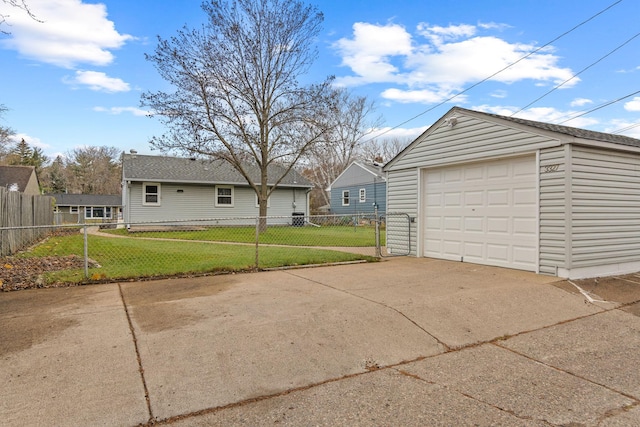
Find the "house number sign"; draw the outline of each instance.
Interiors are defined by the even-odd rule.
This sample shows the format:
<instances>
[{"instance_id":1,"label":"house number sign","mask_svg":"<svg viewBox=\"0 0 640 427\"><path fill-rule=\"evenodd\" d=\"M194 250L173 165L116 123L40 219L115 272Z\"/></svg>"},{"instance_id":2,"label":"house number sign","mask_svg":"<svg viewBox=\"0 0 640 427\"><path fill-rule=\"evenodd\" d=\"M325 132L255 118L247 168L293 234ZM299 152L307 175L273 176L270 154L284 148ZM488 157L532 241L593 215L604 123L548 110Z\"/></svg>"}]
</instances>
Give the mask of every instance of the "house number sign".
<instances>
[{"instance_id":1,"label":"house number sign","mask_svg":"<svg viewBox=\"0 0 640 427\"><path fill-rule=\"evenodd\" d=\"M552 165L548 165L544 166L543 172L546 173L554 172L558 171L559 167L559 164L554 164Z\"/></svg>"}]
</instances>

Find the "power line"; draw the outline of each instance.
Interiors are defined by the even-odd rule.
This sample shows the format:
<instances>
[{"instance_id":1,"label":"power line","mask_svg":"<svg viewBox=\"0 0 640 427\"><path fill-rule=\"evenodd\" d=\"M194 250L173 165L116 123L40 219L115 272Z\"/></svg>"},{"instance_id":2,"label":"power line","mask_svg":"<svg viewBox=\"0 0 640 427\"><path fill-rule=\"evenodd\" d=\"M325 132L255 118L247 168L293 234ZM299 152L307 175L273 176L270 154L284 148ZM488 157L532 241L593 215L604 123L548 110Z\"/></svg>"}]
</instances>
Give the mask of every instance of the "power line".
<instances>
[{"instance_id":1,"label":"power line","mask_svg":"<svg viewBox=\"0 0 640 427\"><path fill-rule=\"evenodd\" d=\"M615 130L615 131L609 133L615 134L618 134L634 128L639 127L640 127L640 123L636 123L634 124L633 124L623 128Z\"/></svg>"},{"instance_id":2,"label":"power line","mask_svg":"<svg viewBox=\"0 0 640 427\"><path fill-rule=\"evenodd\" d=\"M640 32L639 32L597 60L581 70L556 86L547 92L528 104L510 115L511 118L518 113L526 109L548 95L561 87L565 84L597 64L611 55L639 36L640 36Z\"/></svg>"},{"instance_id":3,"label":"power line","mask_svg":"<svg viewBox=\"0 0 640 427\"><path fill-rule=\"evenodd\" d=\"M563 37L569 34L597 17L622 2L622 0L618 0L605 8L556 37L552 40L537 48L523 56L514 62L497 71L489 76L477 82L469 87L412 117L388 129L375 137L365 142L365 143L388 133L439 107L476 87L508 69L543 49Z\"/></svg>"},{"instance_id":4,"label":"power line","mask_svg":"<svg viewBox=\"0 0 640 427\"><path fill-rule=\"evenodd\" d=\"M557 123L558 124L562 124L577 118L593 112L610 105L640 93L640 90L624 96L611 101L608 101L593 108L589 110L584 110L579 114Z\"/></svg>"}]
</instances>

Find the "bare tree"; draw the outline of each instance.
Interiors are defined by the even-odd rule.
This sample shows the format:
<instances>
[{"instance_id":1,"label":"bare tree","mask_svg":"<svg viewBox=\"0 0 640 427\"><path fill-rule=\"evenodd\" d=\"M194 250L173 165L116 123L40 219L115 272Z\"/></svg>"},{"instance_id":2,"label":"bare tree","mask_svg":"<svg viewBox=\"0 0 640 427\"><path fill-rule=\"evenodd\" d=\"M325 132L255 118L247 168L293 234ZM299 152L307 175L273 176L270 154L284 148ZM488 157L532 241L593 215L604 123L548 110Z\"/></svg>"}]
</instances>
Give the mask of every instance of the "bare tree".
<instances>
[{"instance_id":1,"label":"bare tree","mask_svg":"<svg viewBox=\"0 0 640 427\"><path fill-rule=\"evenodd\" d=\"M307 165L305 176L313 182L316 188L321 190L319 194L325 204L329 204L330 200L325 190L346 168L350 163L358 158L363 143L371 132L380 125L381 119L371 117L375 109L374 103L369 101L365 96L356 96L347 90L342 88L334 90L334 102L328 106L327 116L331 118L332 124L330 131L325 134L323 139L311 149L306 157Z\"/></svg>"},{"instance_id":2,"label":"bare tree","mask_svg":"<svg viewBox=\"0 0 640 427\"><path fill-rule=\"evenodd\" d=\"M411 143L412 139L410 138L391 138L387 139L374 139L361 146L358 155L359 158L363 160L371 160L382 164L387 162L394 158L398 154Z\"/></svg>"},{"instance_id":3,"label":"bare tree","mask_svg":"<svg viewBox=\"0 0 640 427\"><path fill-rule=\"evenodd\" d=\"M67 154L67 158L65 162L65 174L66 188L69 193L84 194L119 194L121 191L121 173L120 152L118 148L104 146L100 147L88 146L87 147L77 148ZM47 183L49 186L53 183Z\"/></svg>"},{"instance_id":4,"label":"bare tree","mask_svg":"<svg viewBox=\"0 0 640 427\"><path fill-rule=\"evenodd\" d=\"M313 43L320 30L323 16L316 8L295 0L210 0L201 4L208 18L201 29L184 29L169 40L160 39L154 55L146 55L164 79L173 85L175 92L147 92L142 97L142 104L171 129L164 136L152 138L151 145L163 151L175 151L227 160L243 176L258 196L260 217L266 216L268 197L289 173L299 160L326 132L326 105L331 103L330 78L319 84L305 86L298 81L307 71L318 55Z\"/></svg>"},{"instance_id":5,"label":"bare tree","mask_svg":"<svg viewBox=\"0 0 640 427\"><path fill-rule=\"evenodd\" d=\"M4 126L0 125L0 162L6 162L6 157L9 152L9 146L11 142L11 136L15 135L15 131L9 127ZM4 105L0 104L0 119L8 110Z\"/></svg>"},{"instance_id":6,"label":"bare tree","mask_svg":"<svg viewBox=\"0 0 640 427\"><path fill-rule=\"evenodd\" d=\"M41 22L32 12L25 0L0 0L5 4L17 9L21 10L26 13L30 17L36 21ZM4 13L0 13L0 27L4 24L7 25L7 19L10 16ZM4 34L8 34L10 33L4 30L0 30L0 33Z\"/></svg>"}]
</instances>

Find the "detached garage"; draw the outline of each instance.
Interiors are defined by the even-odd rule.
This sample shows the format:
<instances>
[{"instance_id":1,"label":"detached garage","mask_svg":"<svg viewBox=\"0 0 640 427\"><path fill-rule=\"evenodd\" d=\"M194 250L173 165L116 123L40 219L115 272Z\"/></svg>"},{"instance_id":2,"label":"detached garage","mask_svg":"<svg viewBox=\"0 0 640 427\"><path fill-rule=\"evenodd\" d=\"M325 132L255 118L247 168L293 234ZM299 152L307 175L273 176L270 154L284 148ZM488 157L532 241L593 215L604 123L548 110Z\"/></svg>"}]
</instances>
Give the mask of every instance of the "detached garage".
<instances>
[{"instance_id":1,"label":"detached garage","mask_svg":"<svg viewBox=\"0 0 640 427\"><path fill-rule=\"evenodd\" d=\"M387 174L387 211L408 213L412 218L408 230L389 229L387 237L387 251L405 252L409 248L411 255L506 267L571 278L591 277L640 271L640 139L490 114L454 107L384 167Z\"/></svg>"}]
</instances>

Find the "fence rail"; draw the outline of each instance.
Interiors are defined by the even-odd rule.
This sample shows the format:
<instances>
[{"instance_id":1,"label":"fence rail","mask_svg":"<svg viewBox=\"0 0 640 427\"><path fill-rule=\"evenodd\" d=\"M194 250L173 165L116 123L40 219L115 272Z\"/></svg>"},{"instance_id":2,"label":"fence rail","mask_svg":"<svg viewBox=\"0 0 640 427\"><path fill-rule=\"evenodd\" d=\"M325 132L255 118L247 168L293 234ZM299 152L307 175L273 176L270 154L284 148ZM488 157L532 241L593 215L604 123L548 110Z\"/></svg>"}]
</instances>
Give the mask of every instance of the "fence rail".
<instances>
[{"instance_id":1,"label":"fence rail","mask_svg":"<svg viewBox=\"0 0 640 427\"><path fill-rule=\"evenodd\" d=\"M57 268L39 272L39 277L29 279L44 286L55 283L84 282L88 280L117 280L230 271L237 271L356 261L372 261L385 255L385 222L383 216L363 215L327 215L313 216L297 215L277 217L212 218L199 220L136 223L63 225L40 227L0 227L0 234L13 233L17 236L25 236L30 233L40 236L37 244L22 244L26 249L12 257L5 257L0 263L0 279L5 287L11 286L10 272L3 270L3 266L23 263L27 260L47 259L46 265L53 265Z\"/></svg>"}]
</instances>

